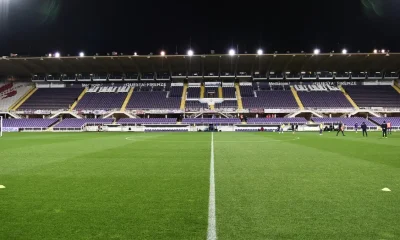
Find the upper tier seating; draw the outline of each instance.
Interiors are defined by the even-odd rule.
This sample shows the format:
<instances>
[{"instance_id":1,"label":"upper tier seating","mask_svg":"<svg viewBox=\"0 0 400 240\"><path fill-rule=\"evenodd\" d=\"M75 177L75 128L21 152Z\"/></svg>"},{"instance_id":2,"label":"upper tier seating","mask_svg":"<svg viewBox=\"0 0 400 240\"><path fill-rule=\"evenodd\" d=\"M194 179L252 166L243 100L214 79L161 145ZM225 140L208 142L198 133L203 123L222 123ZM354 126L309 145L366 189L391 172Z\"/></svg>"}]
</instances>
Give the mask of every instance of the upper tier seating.
<instances>
[{"instance_id":1,"label":"upper tier seating","mask_svg":"<svg viewBox=\"0 0 400 240\"><path fill-rule=\"evenodd\" d=\"M187 90L187 98L192 99L199 99L200 97L200 87L189 87Z\"/></svg>"},{"instance_id":2,"label":"upper tier seating","mask_svg":"<svg viewBox=\"0 0 400 240\"><path fill-rule=\"evenodd\" d=\"M5 127L24 128L47 128L58 121L58 119L48 119L36 118L33 118L29 119L3 119L3 126Z\"/></svg>"},{"instance_id":3,"label":"upper tier seating","mask_svg":"<svg viewBox=\"0 0 400 240\"><path fill-rule=\"evenodd\" d=\"M223 94L223 98L236 98L236 89L233 87L224 87L222 88Z\"/></svg>"},{"instance_id":4,"label":"upper tier seating","mask_svg":"<svg viewBox=\"0 0 400 240\"><path fill-rule=\"evenodd\" d=\"M299 91L298 94L302 103L303 103L304 107L309 108L354 108L351 104L347 99L342 92L338 91L327 92L325 91L313 91L307 92L303 91Z\"/></svg>"},{"instance_id":5,"label":"upper tier seating","mask_svg":"<svg viewBox=\"0 0 400 240\"><path fill-rule=\"evenodd\" d=\"M215 104L215 108L218 109L228 108L237 109L238 105L237 106L237 101L235 100L226 100L221 103L217 103Z\"/></svg>"},{"instance_id":6,"label":"upper tier seating","mask_svg":"<svg viewBox=\"0 0 400 240\"><path fill-rule=\"evenodd\" d=\"M180 109L181 97L171 97L171 92L169 98L165 97L167 96L167 92L163 91L158 91L154 92L133 92L133 94L127 105L127 109ZM182 95L182 92L179 94ZM176 92L175 95L177 94Z\"/></svg>"},{"instance_id":7,"label":"upper tier seating","mask_svg":"<svg viewBox=\"0 0 400 240\"><path fill-rule=\"evenodd\" d=\"M359 107L385 107L400 108L400 94L391 86L367 86L344 86L346 91Z\"/></svg>"},{"instance_id":8,"label":"upper tier seating","mask_svg":"<svg viewBox=\"0 0 400 240\"><path fill-rule=\"evenodd\" d=\"M121 107L125 100L127 96L127 93L86 93L81 100L80 100L75 108L77 110L108 110L117 109L121 108Z\"/></svg>"},{"instance_id":9,"label":"upper tier seating","mask_svg":"<svg viewBox=\"0 0 400 240\"><path fill-rule=\"evenodd\" d=\"M308 121L304 118L300 117L296 117L294 118L248 118L247 123L250 124L268 124L275 125L284 123L285 124L306 124L307 122Z\"/></svg>"},{"instance_id":10,"label":"upper tier seating","mask_svg":"<svg viewBox=\"0 0 400 240\"><path fill-rule=\"evenodd\" d=\"M256 91L257 97L242 97L243 107L246 108L257 108L272 109L289 108L294 109L298 108L297 103L291 91Z\"/></svg>"},{"instance_id":11,"label":"upper tier seating","mask_svg":"<svg viewBox=\"0 0 400 240\"><path fill-rule=\"evenodd\" d=\"M82 92L84 88L39 88L36 92L19 107L20 110L68 110Z\"/></svg>"},{"instance_id":12,"label":"upper tier seating","mask_svg":"<svg viewBox=\"0 0 400 240\"><path fill-rule=\"evenodd\" d=\"M371 127L377 125L364 118L360 117L348 118L344 118L336 117L334 118L312 118L312 121L316 122L314 123L333 124L337 124L340 122L350 127L353 127L357 122L359 126L364 122L365 122L367 126Z\"/></svg>"},{"instance_id":13,"label":"upper tier seating","mask_svg":"<svg viewBox=\"0 0 400 240\"><path fill-rule=\"evenodd\" d=\"M185 108L189 110L192 109L208 109L208 104L206 103L202 103L198 101L186 101L185 106Z\"/></svg>"}]
</instances>

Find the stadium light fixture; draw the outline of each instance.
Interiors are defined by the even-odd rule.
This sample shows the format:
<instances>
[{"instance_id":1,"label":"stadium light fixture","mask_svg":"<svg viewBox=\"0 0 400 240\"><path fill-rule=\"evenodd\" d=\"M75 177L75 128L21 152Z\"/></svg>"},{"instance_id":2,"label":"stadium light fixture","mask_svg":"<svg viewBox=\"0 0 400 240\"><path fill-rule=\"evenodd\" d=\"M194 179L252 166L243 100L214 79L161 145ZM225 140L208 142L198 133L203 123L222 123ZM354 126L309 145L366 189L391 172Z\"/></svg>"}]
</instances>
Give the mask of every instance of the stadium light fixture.
<instances>
[{"instance_id":1,"label":"stadium light fixture","mask_svg":"<svg viewBox=\"0 0 400 240\"><path fill-rule=\"evenodd\" d=\"M342 54L347 54L348 50L347 52L347 49L343 49L342 52Z\"/></svg>"},{"instance_id":2,"label":"stadium light fixture","mask_svg":"<svg viewBox=\"0 0 400 240\"><path fill-rule=\"evenodd\" d=\"M84 52L80 52L79 55L80 57L84 57L85 56Z\"/></svg>"},{"instance_id":3,"label":"stadium light fixture","mask_svg":"<svg viewBox=\"0 0 400 240\"><path fill-rule=\"evenodd\" d=\"M138 55L137 52L134 52L134 56L137 56Z\"/></svg>"},{"instance_id":4,"label":"stadium light fixture","mask_svg":"<svg viewBox=\"0 0 400 240\"><path fill-rule=\"evenodd\" d=\"M373 52L375 54L379 51L376 49L374 49Z\"/></svg>"},{"instance_id":5,"label":"stadium light fixture","mask_svg":"<svg viewBox=\"0 0 400 240\"><path fill-rule=\"evenodd\" d=\"M194 54L193 50L189 49L191 50L188 50L187 55L189 56L193 56Z\"/></svg>"},{"instance_id":6,"label":"stadium light fixture","mask_svg":"<svg viewBox=\"0 0 400 240\"><path fill-rule=\"evenodd\" d=\"M51 59L52 55L51 52L50 54L49 52L48 57L50 57Z\"/></svg>"},{"instance_id":7,"label":"stadium light fixture","mask_svg":"<svg viewBox=\"0 0 400 240\"><path fill-rule=\"evenodd\" d=\"M228 53L230 53L228 54L232 56L236 54L235 50L234 49L230 49Z\"/></svg>"},{"instance_id":8,"label":"stadium light fixture","mask_svg":"<svg viewBox=\"0 0 400 240\"><path fill-rule=\"evenodd\" d=\"M166 52L165 54L165 51L161 51L160 55L163 56L165 56Z\"/></svg>"},{"instance_id":9,"label":"stadium light fixture","mask_svg":"<svg viewBox=\"0 0 400 240\"><path fill-rule=\"evenodd\" d=\"M314 52L312 52L316 55L320 54L320 49L314 49Z\"/></svg>"},{"instance_id":10,"label":"stadium light fixture","mask_svg":"<svg viewBox=\"0 0 400 240\"><path fill-rule=\"evenodd\" d=\"M53 55L57 58L60 58L61 54L58 52L57 52Z\"/></svg>"},{"instance_id":11,"label":"stadium light fixture","mask_svg":"<svg viewBox=\"0 0 400 240\"><path fill-rule=\"evenodd\" d=\"M263 54L263 50L262 49L258 49L257 51L257 55L262 55Z\"/></svg>"},{"instance_id":12,"label":"stadium light fixture","mask_svg":"<svg viewBox=\"0 0 400 240\"><path fill-rule=\"evenodd\" d=\"M381 53L385 53L386 51L387 50L383 49L382 48Z\"/></svg>"}]
</instances>

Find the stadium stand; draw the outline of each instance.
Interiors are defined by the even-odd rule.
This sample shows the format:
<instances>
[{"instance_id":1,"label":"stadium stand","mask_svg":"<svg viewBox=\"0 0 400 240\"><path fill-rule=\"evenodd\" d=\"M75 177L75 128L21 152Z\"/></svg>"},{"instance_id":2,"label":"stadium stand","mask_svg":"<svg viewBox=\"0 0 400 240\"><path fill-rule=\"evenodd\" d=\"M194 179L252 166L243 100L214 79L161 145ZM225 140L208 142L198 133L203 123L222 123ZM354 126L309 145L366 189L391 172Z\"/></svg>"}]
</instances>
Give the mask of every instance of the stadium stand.
<instances>
[{"instance_id":1,"label":"stadium stand","mask_svg":"<svg viewBox=\"0 0 400 240\"><path fill-rule=\"evenodd\" d=\"M187 90L187 99L199 99L200 97L200 87L189 87Z\"/></svg>"},{"instance_id":2,"label":"stadium stand","mask_svg":"<svg viewBox=\"0 0 400 240\"><path fill-rule=\"evenodd\" d=\"M242 121L238 118L184 118L182 121L182 123L191 124L220 124L225 125L240 124L241 122Z\"/></svg>"},{"instance_id":3,"label":"stadium stand","mask_svg":"<svg viewBox=\"0 0 400 240\"><path fill-rule=\"evenodd\" d=\"M83 90L83 88L39 88L35 93L22 104L19 108L19 110L68 110L70 107L79 96Z\"/></svg>"},{"instance_id":4,"label":"stadium stand","mask_svg":"<svg viewBox=\"0 0 400 240\"><path fill-rule=\"evenodd\" d=\"M186 106L185 104L186 109L190 110L197 109L208 109L208 104L206 103L202 103L198 101L186 101Z\"/></svg>"},{"instance_id":5,"label":"stadium stand","mask_svg":"<svg viewBox=\"0 0 400 240\"><path fill-rule=\"evenodd\" d=\"M369 86L364 85L360 86L344 86L344 88L351 97L359 107L370 108L370 107L399 108L400 106L400 94L391 86L380 85L376 86Z\"/></svg>"},{"instance_id":6,"label":"stadium stand","mask_svg":"<svg viewBox=\"0 0 400 240\"><path fill-rule=\"evenodd\" d=\"M86 124L95 124L93 125L100 124L111 124L114 120L109 118L103 119L89 119L91 118L83 119L68 118L61 121L61 122L54 126L53 130L60 130L70 128L80 128L84 126Z\"/></svg>"},{"instance_id":7,"label":"stadium stand","mask_svg":"<svg viewBox=\"0 0 400 240\"><path fill-rule=\"evenodd\" d=\"M121 118L123 119L119 119L118 123L125 126L125 125L140 124L176 124L176 119L174 118Z\"/></svg>"},{"instance_id":8,"label":"stadium stand","mask_svg":"<svg viewBox=\"0 0 400 240\"><path fill-rule=\"evenodd\" d=\"M372 127L377 125L373 123L367 119L361 117L347 118L342 118L338 117L336 118L312 118L312 121L316 123L322 123L327 125L332 124L336 124L340 122L341 122L347 126L349 127L353 127L357 122L360 126L362 122L365 122L368 127Z\"/></svg>"},{"instance_id":9,"label":"stadium stand","mask_svg":"<svg viewBox=\"0 0 400 240\"><path fill-rule=\"evenodd\" d=\"M236 109L238 108L238 104L236 100L226 100L221 103L216 103L215 106L216 109Z\"/></svg>"},{"instance_id":10,"label":"stadium stand","mask_svg":"<svg viewBox=\"0 0 400 240\"><path fill-rule=\"evenodd\" d=\"M46 119L36 118L32 118L30 119L4 119L3 122L3 126L5 127L25 129L26 128L30 129L31 128L39 129L43 128L47 128L54 124L59 120L57 119Z\"/></svg>"},{"instance_id":11,"label":"stadium stand","mask_svg":"<svg viewBox=\"0 0 400 240\"><path fill-rule=\"evenodd\" d=\"M382 121L390 122L393 127L400 127L400 117L386 117L382 118L372 117L371 120L379 125L380 125L384 122Z\"/></svg>"},{"instance_id":12,"label":"stadium stand","mask_svg":"<svg viewBox=\"0 0 400 240\"><path fill-rule=\"evenodd\" d=\"M103 110L120 109L125 99L126 99L127 93L86 93L81 100L80 100L75 108L77 110Z\"/></svg>"},{"instance_id":13,"label":"stadium stand","mask_svg":"<svg viewBox=\"0 0 400 240\"><path fill-rule=\"evenodd\" d=\"M21 98L32 88L32 84L22 83L3 83L5 84L0 84L0 111L6 111L17 101Z\"/></svg>"},{"instance_id":14,"label":"stadium stand","mask_svg":"<svg viewBox=\"0 0 400 240\"><path fill-rule=\"evenodd\" d=\"M133 92L132 96L126 108L129 109L179 109L180 107L181 99L177 97L171 97L167 98L167 92L163 91L158 91L156 92Z\"/></svg>"},{"instance_id":15,"label":"stadium stand","mask_svg":"<svg viewBox=\"0 0 400 240\"><path fill-rule=\"evenodd\" d=\"M223 86L222 89L223 94L223 98L236 98L236 93L235 93L236 91L234 87L227 87Z\"/></svg>"},{"instance_id":16,"label":"stadium stand","mask_svg":"<svg viewBox=\"0 0 400 240\"><path fill-rule=\"evenodd\" d=\"M297 118L248 118L247 123L250 124L269 124L273 125L285 123L283 124L306 124L307 122L308 121L304 118L300 117L295 117Z\"/></svg>"},{"instance_id":17,"label":"stadium stand","mask_svg":"<svg viewBox=\"0 0 400 240\"><path fill-rule=\"evenodd\" d=\"M276 109L286 109L290 108L293 109L298 108L297 102L295 100L291 91L273 91L256 91L257 97L242 97L243 107L246 108L255 108Z\"/></svg>"},{"instance_id":18,"label":"stadium stand","mask_svg":"<svg viewBox=\"0 0 400 240\"><path fill-rule=\"evenodd\" d=\"M302 91L298 91L298 97L299 95L301 101L305 108L353 108L353 107L343 94L342 92L338 91L325 92L323 91L312 91L308 92Z\"/></svg>"}]
</instances>

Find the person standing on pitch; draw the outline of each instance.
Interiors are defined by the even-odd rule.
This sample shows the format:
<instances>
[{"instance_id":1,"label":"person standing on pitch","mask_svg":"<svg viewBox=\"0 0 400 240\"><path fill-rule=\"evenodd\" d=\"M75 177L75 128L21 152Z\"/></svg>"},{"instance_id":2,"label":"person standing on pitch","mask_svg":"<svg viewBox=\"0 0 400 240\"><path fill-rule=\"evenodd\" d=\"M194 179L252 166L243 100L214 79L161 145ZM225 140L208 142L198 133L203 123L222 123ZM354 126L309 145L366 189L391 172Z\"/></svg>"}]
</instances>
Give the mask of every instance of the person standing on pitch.
<instances>
[{"instance_id":1,"label":"person standing on pitch","mask_svg":"<svg viewBox=\"0 0 400 240\"><path fill-rule=\"evenodd\" d=\"M322 135L324 126L323 123L320 123L319 127L320 133L320 135Z\"/></svg>"},{"instance_id":2,"label":"person standing on pitch","mask_svg":"<svg viewBox=\"0 0 400 240\"><path fill-rule=\"evenodd\" d=\"M388 128L386 121L384 121L381 125L382 130L383 138L387 138L387 126Z\"/></svg>"},{"instance_id":3,"label":"person standing on pitch","mask_svg":"<svg viewBox=\"0 0 400 240\"><path fill-rule=\"evenodd\" d=\"M339 126L338 129L336 137L337 135L338 137L339 132L341 132L343 136L345 136L344 133L344 124L341 122L339 122Z\"/></svg>"},{"instance_id":4,"label":"person standing on pitch","mask_svg":"<svg viewBox=\"0 0 400 240\"><path fill-rule=\"evenodd\" d=\"M295 134L295 125L293 123L291 126L292 130L292 134Z\"/></svg>"},{"instance_id":5,"label":"person standing on pitch","mask_svg":"<svg viewBox=\"0 0 400 240\"><path fill-rule=\"evenodd\" d=\"M363 137L366 136L364 137L368 137L367 130L367 126L364 121L361 125L362 133L363 133Z\"/></svg>"},{"instance_id":6,"label":"person standing on pitch","mask_svg":"<svg viewBox=\"0 0 400 240\"><path fill-rule=\"evenodd\" d=\"M356 121L354 128L355 126L355 130L357 134L358 132L358 123Z\"/></svg>"},{"instance_id":7,"label":"person standing on pitch","mask_svg":"<svg viewBox=\"0 0 400 240\"><path fill-rule=\"evenodd\" d=\"M283 124L280 126L280 130L279 134L281 134L282 132L282 135L284 130L285 124Z\"/></svg>"},{"instance_id":8,"label":"person standing on pitch","mask_svg":"<svg viewBox=\"0 0 400 240\"><path fill-rule=\"evenodd\" d=\"M391 135L391 131L392 127L391 126L391 122L388 121L387 124L387 129L389 134Z\"/></svg>"}]
</instances>

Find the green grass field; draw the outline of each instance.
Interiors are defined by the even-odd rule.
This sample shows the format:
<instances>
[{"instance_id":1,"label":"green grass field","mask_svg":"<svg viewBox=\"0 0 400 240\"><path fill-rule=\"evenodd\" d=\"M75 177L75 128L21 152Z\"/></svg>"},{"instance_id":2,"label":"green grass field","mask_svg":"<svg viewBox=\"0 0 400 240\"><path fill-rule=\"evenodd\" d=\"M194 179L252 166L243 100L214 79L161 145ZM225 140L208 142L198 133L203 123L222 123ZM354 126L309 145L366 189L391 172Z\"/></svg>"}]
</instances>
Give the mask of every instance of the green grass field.
<instances>
[{"instance_id":1,"label":"green grass field","mask_svg":"<svg viewBox=\"0 0 400 240\"><path fill-rule=\"evenodd\" d=\"M6 187L0 190L0 239L203 239L207 239L210 185L211 133L6 133L0 140L0 184ZM216 234L219 239L306 239L344 239L357 240L400 239L400 133L394 133L384 140L377 131L364 139L360 133L349 133L344 137L329 133L320 136L316 133L283 134L271 133L214 133ZM382 188L389 188L391 192L383 192Z\"/></svg>"}]
</instances>

